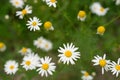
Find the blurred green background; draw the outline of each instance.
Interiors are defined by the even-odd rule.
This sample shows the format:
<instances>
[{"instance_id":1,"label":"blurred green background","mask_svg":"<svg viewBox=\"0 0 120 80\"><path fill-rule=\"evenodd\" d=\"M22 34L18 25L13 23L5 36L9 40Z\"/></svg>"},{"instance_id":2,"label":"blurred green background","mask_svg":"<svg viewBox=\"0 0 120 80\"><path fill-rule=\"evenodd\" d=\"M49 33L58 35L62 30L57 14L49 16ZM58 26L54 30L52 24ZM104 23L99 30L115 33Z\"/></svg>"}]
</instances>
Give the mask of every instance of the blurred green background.
<instances>
[{"instance_id":1,"label":"blurred green background","mask_svg":"<svg viewBox=\"0 0 120 80\"><path fill-rule=\"evenodd\" d=\"M49 7L42 0L38 0L38 3L34 3L33 0L26 0L28 1L24 4L32 6L33 13L24 17L24 19L22 20L15 16L16 11L20 10L22 9L17 9L10 4L8 0L2 0L0 3L0 41L4 42L7 46L7 50L4 52L0 52L0 80L12 80L13 76L15 80L81 80L81 70L85 70L91 73L96 71L96 77L95 75L94 80L120 80L120 76L117 78L113 76L111 72L107 72L106 71L104 75L101 74L101 67L97 66L93 66L93 64L91 61L95 55L99 54L97 55L103 56L104 53L106 53L108 59L115 61L120 57L120 17L119 19L120 13L120 6L116 6L114 1L112 0L58 0L57 3L57 8ZM18 52L23 46L30 48L36 53L38 53L41 57L45 56L49 56L53 58L53 60L56 64L57 68L55 73L51 76L47 77L41 77L35 70L31 71L25 71L20 65L19 70L14 76L7 75L4 71L4 65L7 60L11 59L15 60L20 63L22 62L23 55L22 57ZM81 58L77 61L75 65L65 65L61 63L59 65L57 62L59 58L56 56L59 54L57 50L64 43L70 43L73 42L78 48L79 46L79 50L81 53ZM48 20L52 22L55 29L54 31L46 31L41 25L41 29L42 30L33 32L28 30L26 24L29 17L32 17L35 16L39 18L42 22L43 23ZM33 40L37 40L36 39L41 36L51 41L53 44L53 48L51 51L47 52L43 51L40 49L36 49L36 48L33 44ZM106 7L110 8L110 9L106 15L102 17L100 17L96 15L91 13L89 7L92 3L97 1L100 2L105 9ZM77 15L79 11L80 10L85 10L87 14L87 17L85 22L78 21L77 19ZM96 32L97 27L101 25L105 25L106 31L103 36L97 35ZM10 19L8 20L7 20L3 17L7 14L10 15Z\"/></svg>"}]
</instances>

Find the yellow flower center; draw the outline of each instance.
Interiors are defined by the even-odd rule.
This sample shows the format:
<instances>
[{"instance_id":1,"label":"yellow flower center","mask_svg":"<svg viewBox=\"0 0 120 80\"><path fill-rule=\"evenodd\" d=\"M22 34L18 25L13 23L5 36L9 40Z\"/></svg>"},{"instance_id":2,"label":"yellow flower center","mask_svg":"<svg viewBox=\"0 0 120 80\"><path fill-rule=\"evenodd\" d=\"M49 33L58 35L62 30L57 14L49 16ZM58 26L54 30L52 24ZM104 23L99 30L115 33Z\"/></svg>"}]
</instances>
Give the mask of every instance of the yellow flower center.
<instances>
[{"instance_id":1,"label":"yellow flower center","mask_svg":"<svg viewBox=\"0 0 120 80\"><path fill-rule=\"evenodd\" d=\"M49 21L48 21L44 23L44 28L46 29L50 29L52 27L52 23Z\"/></svg>"},{"instance_id":2,"label":"yellow flower center","mask_svg":"<svg viewBox=\"0 0 120 80\"><path fill-rule=\"evenodd\" d=\"M106 65L106 60L102 59L100 61L99 59L99 64L102 68L103 67Z\"/></svg>"},{"instance_id":3,"label":"yellow flower center","mask_svg":"<svg viewBox=\"0 0 120 80\"><path fill-rule=\"evenodd\" d=\"M3 48L4 47L4 43L0 42L0 48Z\"/></svg>"},{"instance_id":4,"label":"yellow flower center","mask_svg":"<svg viewBox=\"0 0 120 80\"><path fill-rule=\"evenodd\" d=\"M57 1L55 0L50 0L50 2L55 3Z\"/></svg>"},{"instance_id":5,"label":"yellow flower center","mask_svg":"<svg viewBox=\"0 0 120 80\"><path fill-rule=\"evenodd\" d=\"M72 56L72 52L68 50L64 53L65 55L65 56L69 58L70 57Z\"/></svg>"},{"instance_id":6,"label":"yellow flower center","mask_svg":"<svg viewBox=\"0 0 120 80\"><path fill-rule=\"evenodd\" d=\"M49 67L50 66L46 63L45 63L43 64L42 65L42 69L47 70Z\"/></svg>"},{"instance_id":7,"label":"yellow flower center","mask_svg":"<svg viewBox=\"0 0 120 80\"><path fill-rule=\"evenodd\" d=\"M13 70L14 68L13 64L12 66L11 64L10 69Z\"/></svg>"},{"instance_id":8,"label":"yellow flower center","mask_svg":"<svg viewBox=\"0 0 120 80\"><path fill-rule=\"evenodd\" d=\"M120 65L117 64L115 67L115 68L118 72L120 69Z\"/></svg>"},{"instance_id":9,"label":"yellow flower center","mask_svg":"<svg viewBox=\"0 0 120 80\"><path fill-rule=\"evenodd\" d=\"M103 34L105 31L105 30L104 26L99 26L97 29L97 33L99 34Z\"/></svg>"},{"instance_id":10,"label":"yellow flower center","mask_svg":"<svg viewBox=\"0 0 120 80\"><path fill-rule=\"evenodd\" d=\"M23 15L27 14L27 10L23 9L22 11L22 15Z\"/></svg>"},{"instance_id":11,"label":"yellow flower center","mask_svg":"<svg viewBox=\"0 0 120 80\"><path fill-rule=\"evenodd\" d=\"M19 3L20 2L16 1L15 4L18 5Z\"/></svg>"},{"instance_id":12,"label":"yellow flower center","mask_svg":"<svg viewBox=\"0 0 120 80\"><path fill-rule=\"evenodd\" d=\"M23 47L25 48L22 48L22 52L25 53L27 52L27 48Z\"/></svg>"},{"instance_id":13,"label":"yellow flower center","mask_svg":"<svg viewBox=\"0 0 120 80\"><path fill-rule=\"evenodd\" d=\"M78 15L80 18L84 18L86 16L86 12L84 11L79 11Z\"/></svg>"},{"instance_id":14,"label":"yellow flower center","mask_svg":"<svg viewBox=\"0 0 120 80\"><path fill-rule=\"evenodd\" d=\"M31 63L31 61L26 61L25 63L28 67Z\"/></svg>"},{"instance_id":15,"label":"yellow flower center","mask_svg":"<svg viewBox=\"0 0 120 80\"><path fill-rule=\"evenodd\" d=\"M86 72L85 71L84 76L88 77L86 76L89 76L89 74L90 73Z\"/></svg>"},{"instance_id":16,"label":"yellow flower center","mask_svg":"<svg viewBox=\"0 0 120 80\"><path fill-rule=\"evenodd\" d=\"M104 8L102 6L100 9L101 12L104 12Z\"/></svg>"},{"instance_id":17,"label":"yellow flower center","mask_svg":"<svg viewBox=\"0 0 120 80\"><path fill-rule=\"evenodd\" d=\"M33 20L32 24L34 27L38 24L34 21Z\"/></svg>"},{"instance_id":18,"label":"yellow flower center","mask_svg":"<svg viewBox=\"0 0 120 80\"><path fill-rule=\"evenodd\" d=\"M45 47L48 48L48 44L46 44Z\"/></svg>"}]
</instances>

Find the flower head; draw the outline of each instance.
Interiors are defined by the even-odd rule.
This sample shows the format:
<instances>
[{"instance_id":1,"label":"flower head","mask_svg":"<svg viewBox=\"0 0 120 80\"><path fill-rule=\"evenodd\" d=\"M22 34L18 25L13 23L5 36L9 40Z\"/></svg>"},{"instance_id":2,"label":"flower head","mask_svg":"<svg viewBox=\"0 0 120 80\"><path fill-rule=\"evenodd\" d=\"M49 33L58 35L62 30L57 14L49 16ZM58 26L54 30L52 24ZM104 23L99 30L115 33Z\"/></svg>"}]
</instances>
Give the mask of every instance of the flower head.
<instances>
[{"instance_id":1,"label":"flower head","mask_svg":"<svg viewBox=\"0 0 120 80\"><path fill-rule=\"evenodd\" d=\"M84 21L86 18L86 12L84 11L79 11L78 16L77 15L78 20Z\"/></svg>"},{"instance_id":2,"label":"flower head","mask_svg":"<svg viewBox=\"0 0 120 80\"><path fill-rule=\"evenodd\" d=\"M38 54L30 53L26 55L25 55L21 64L23 67L23 69L24 67L26 71L28 70L32 70L37 68L35 67L39 67L38 66L40 62L39 63L40 57L39 58Z\"/></svg>"},{"instance_id":3,"label":"flower head","mask_svg":"<svg viewBox=\"0 0 120 80\"><path fill-rule=\"evenodd\" d=\"M109 66L110 60L106 60L106 54L104 54L103 58L99 56L98 55L93 58L96 58L91 61L95 64L93 65L100 65L98 66L102 67L102 74L104 74L104 68L107 72L109 70Z\"/></svg>"},{"instance_id":4,"label":"flower head","mask_svg":"<svg viewBox=\"0 0 120 80\"><path fill-rule=\"evenodd\" d=\"M22 54L20 55L25 55L32 52L33 51L29 48L24 47L18 52Z\"/></svg>"},{"instance_id":5,"label":"flower head","mask_svg":"<svg viewBox=\"0 0 120 80\"><path fill-rule=\"evenodd\" d=\"M52 6L56 8L56 5L57 1L55 0L46 0L47 5L50 7Z\"/></svg>"},{"instance_id":6,"label":"flower head","mask_svg":"<svg viewBox=\"0 0 120 80\"><path fill-rule=\"evenodd\" d=\"M47 78L48 74L50 75L54 74L51 72L54 72L56 68L55 63L51 62L52 58L50 58L46 56L45 58L41 58L40 61L39 68L36 70L40 72L38 73L42 75L40 76L44 76L44 74Z\"/></svg>"},{"instance_id":7,"label":"flower head","mask_svg":"<svg viewBox=\"0 0 120 80\"><path fill-rule=\"evenodd\" d=\"M93 80L93 76L92 76L86 71L81 71L82 75L83 73L82 80Z\"/></svg>"},{"instance_id":8,"label":"flower head","mask_svg":"<svg viewBox=\"0 0 120 80\"><path fill-rule=\"evenodd\" d=\"M54 30L54 27L53 27L51 22L50 21L46 21L44 24L44 28L47 30Z\"/></svg>"},{"instance_id":9,"label":"flower head","mask_svg":"<svg viewBox=\"0 0 120 80\"><path fill-rule=\"evenodd\" d=\"M12 75L10 74L15 74L18 70L18 63L17 62L13 60L10 60L6 62L4 66L5 68L4 69L6 73Z\"/></svg>"},{"instance_id":10,"label":"flower head","mask_svg":"<svg viewBox=\"0 0 120 80\"><path fill-rule=\"evenodd\" d=\"M62 53L63 54L59 54L58 57L60 57L59 61L64 63L65 65L65 63L70 64L68 63L75 64L75 62L73 61L77 61L77 58L80 58L80 54L79 53L81 52L77 52L75 51L79 49L77 48L72 44L74 43L69 44L69 42L67 45L63 44L64 48L60 47L59 46L58 52Z\"/></svg>"},{"instance_id":11,"label":"flower head","mask_svg":"<svg viewBox=\"0 0 120 80\"><path fill-rule=\"evenodd\" d=\"M6 45L2 42L0 42L0 52L4 52L6 49Z\"/></svg>"},{"instance_id":12,"label":"flower head","mask_svg":"<svg viewBox=\"0 0 120 80\"><path fill-rule=\"evenodd\" d=\"M29 19L28 24L25 24L29 27L27 28L30 29L31 32L33 29L33 31L37 30L41 30L40 29L39 25L40 27L42 24L38 18L37 17L33 17L33 20L31 17L30 20Z\"/></svg>"},{"instance_id":13,"label":"flower head","mask_svg":"<svg viewBox=\"0 0 120 80\"><path fill-rule=\"evenodd\" d=\"M20 19L23 19L24 15L29 14L33 13L32 12L31 8L33 7L26 5L28 6L24 7L26 8L21 11L17 11L16 14L17 17L18 15Z\"/></svg>"},{"instance_id":14,"label":"flower head","mask_svg":"<svg viewBox=\"0 0 120 80\"><path fill-rule=\"evenodd\" d=\"M103 26L99 26L97 29L97 34L103 35L105 31L105 27Z\"/></svg>"},{"instance_id":15,"label":"flower head","mask_svg":"<svg viewBox=\"0 0 120 80\"><path fill-rule=\"evenodd\" d=\"M14 7L18 8L22 8L24 4L24 1L22 0L10 0L10 2Z\"/></svg>"}]
</instances>

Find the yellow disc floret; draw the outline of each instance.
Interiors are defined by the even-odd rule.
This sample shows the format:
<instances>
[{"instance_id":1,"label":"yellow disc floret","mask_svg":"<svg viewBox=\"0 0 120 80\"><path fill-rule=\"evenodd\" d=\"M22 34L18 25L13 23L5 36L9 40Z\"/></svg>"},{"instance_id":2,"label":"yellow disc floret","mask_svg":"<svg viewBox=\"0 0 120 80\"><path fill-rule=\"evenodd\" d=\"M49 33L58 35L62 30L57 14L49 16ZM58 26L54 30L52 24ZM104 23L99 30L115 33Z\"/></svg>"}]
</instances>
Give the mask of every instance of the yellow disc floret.
<instances>
[{"instance_id":1,"label":"yellow disc floret","mask_svg":"<svg viewBox=\"0 0 120 80\"><path fill-rule=\"evenodd\" d=\"M0 48L3 48L4 47L4 43L0 42Z\"/></svg>"},{"instance_id":2,"label":"yellow disc floret","mask_svg":"<svg viewBox=\"0 0 120 80\"><path fill-rule=\"evenodd\" d=\"M33 21L32 23L32 27L33 25L35 27L37 24L37 22Z\"/></svg>"},{"instance_id":3,"label":"yellow disc floret","mask_svg":"<svg viewBox=\"0 0 120 80\"><path fill-rule=\"evenodd\" d=\"M72 52L70 50L66 50L68 51L65 51L64 55L69 58L70 57L72 56Z\"/></svg>"},{"instance_id":4,"label":"yellow disc floret","mask_svg":"<svg viewBox=\"0 0 120 80\"><path fill-rule=\"evenodd\" d=\"M50 0L50 2L55 3L57 1L55 0Z\"/></svg>"},{"instance_id":5,"label":"yellow disc floret","mask_svg":"<svg viewBox=\"0 0 120 80\"><path fill-rule=\"evenodd\" d=\"M28 67L31 63L31 61L26 61L25 63Z\"/></svg>"},{"instance_id":6,"label":"yellow disc floret","mask_svg":"<svg viewBox=\"0 0 120 80\"><path fill-rule=\"evenodd\" d=\"M117 64L115 67L116 70L119 71L120 71L120 65Z\"/></svg>"},{"instance_id":7,"label":"yellow disc floret","mask_svg":"<svg viewBox=\"0 0 120 80\"><path fill-rule=\"evenodd\" d=\"M106 60L102 59L100 61L99 59L99 64L102 68L103 67L106 65Z\"/></svg>"},{"instance_id":8,"label":"yellow disc floret","mask_svg":"<svg viewBox=\"0 0 120 80\"><path fill-rule=\"evenodd\" d=\"M45 63L43 64L42 65L42 69L47 70L49 67L50 66L46 63Z\"/></svg>"},{"instance_id":9,"label":"yellow disc floret","mask_svg":"<svg viewBox=\"0 0 120 80\"><path fill-rule=\"evenodd\" d=\"M50 29L52 27L52 23L49 21L48 21L44 23L44 28L46 29Z\"/></svg>"},{"instance_id":10,"label":"yellow disc floret","mask_svg":"<svg viewBox=\"0 0 120 80\"><path fill-rule=\"evenodd\" d=\"M22 10L22 15L23 15L27 14L27 10L25 9Z\"/></svg>"},{"instance_id":11,"label":"yellow disc floret","mask_svg":"<svg viewBox=\"0 0 120 80\"><path fill-rule=\"evenodd\" d=\"M86 12L84 11L79 11L78 15L80 18L84 18L86 16Z\"/></svg>"},{"instance_id":12,"label":"yellow disc floret","mask_svg":"<svg viewBox=\"0 0 120 80\"><path fill-rule=\"evenodd\" d=\"M104 26L99 26L97 29L97 34L103 35L105 31L105 30Z\"/></svg>"}]
</instances>

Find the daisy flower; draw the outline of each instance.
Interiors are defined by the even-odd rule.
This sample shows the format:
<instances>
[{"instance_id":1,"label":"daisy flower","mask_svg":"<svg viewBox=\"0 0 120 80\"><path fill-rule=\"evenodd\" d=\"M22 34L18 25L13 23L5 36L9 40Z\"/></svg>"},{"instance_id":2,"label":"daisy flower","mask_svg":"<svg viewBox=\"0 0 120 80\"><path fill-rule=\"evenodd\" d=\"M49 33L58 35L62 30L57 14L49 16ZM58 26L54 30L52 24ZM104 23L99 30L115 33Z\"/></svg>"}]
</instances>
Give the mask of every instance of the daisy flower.
<instances>
[{"instance_id":1,"label":"daisy flower","mask_svg":"<svg viewBox=\"0 0 120 80\"><path fill-rule=\"evenodd\" d=\"M80 72L84 75L80 78L82 78L82 80L93 80L93 76L89 75L90 74L86 71L82 71Z\"/></svg>"},{"instance_id":2,"label":"daisy flower","mask_svg":"<svg viewBox=\"0 0 120 80\"><path fill-rule=\"evenodd\" d=\"M22 8L24 4L24 1L22 0L10 0L10 2L14 7L18 8Z\"/></svg>"},{"instance_id":3,"label":"daisy flower","mask_svg":"<svg viewBox=\"0 0 120 80\"><path fill-rule=\"evenodd\" d=\"M23 19L24 15L29 14L33 13L32 12L31 8L32 10L32 7L27 5L28 6L24 7L26 8L21 11L17 11L16 14L17 17L18 15L20 19Z\"/></svg>"},{"instance_id":4,"label":"daisy flower","mask_svg":"<svg viewBox=\"0 0 120 80\"><path fill-rule=\"evenodd\" d=\"M91 61L95 64L93 64L94 66L99 65L101 68L102 66L102 74L104 74L104 68L107 72L109 70L109 66L110 60L106 60L106 54L104 54L103 58L99 56L98 55L93 58L96 58Z\"/></svg>"},{"instance_id":5,"label":"daisy flower","mask_svg":"<svg viewBox=\"0 0 120 80\"><path fill-rule=\"evenodd\" d=\"M18 52L22 55L25 55L32 52L33 51L29 48L24 47Z\"/></svg>"},{"instance_id":6,"label":"daisy flower","mask_svg":"<svg viewBox=\"0 0 120 80\"><path fill-rule=\"evenodd\" d=\"M2 42L0 42L0 52L4 52L6 49L6 45Z\"/></svg>"},{"instance_id":7,"label":"daisy flower","mask_svg":"<svg viewBox=\"0 0 120 80\"><path fill-rule=\"evenodd\" d=\"M30 53L26 55L25 55L21 64L23 67L23 69L24 67L26 71L29 70L31 70L36 69L36 68L39 64L40 56L39 58L38 54Z\"/></svg>"},{"instance_id":8,"label":"daisy flower","mask_svg":"<svg viewBox=\"0 0 120 80\"><path fill-rule=\"evenodd\" d=\"M44 43L43 47L41 49L45 50L43 51L48 51L52 49L52 42L51 42L47 40L45 40Z\"/></svg>"},{"instance_id":9,"label":"daisy flower","mask_svg":"<svg viewBox=\"0 0 120 80\"><path fill-rule=\"evenodd\" d=\"M77 61L77 58L80 58L80 52L75 51L79 49L76 47L74 47L76 46L72 44L74 43L69 44L68 42L67 45L63 44L64 48L60 47L59 46L58 52L62 53L57 56L60 57L59 62L63 62L65 65L65 63L70 64L68 63L75 64L74 60L75 61Z\"/></svg>"},{"instance_id":10,"label":"daisy flower","mask_svg":"<svg viewBox=\"0 0 120 80\"><path fill-rule=\"evenodd\" d=\"M78 20L85 21L86 17L86 12L84 11L79 11L78 16L77 15Z\"/></svg>"},{"instance_id":11,"label":"daisy flower","mask_svg":"<svg viewBox=\"0 0 120 80\"><path fill-rule=\"evenodd\" d=\"M46 2L49 7L54 6L52 7L56 8L56 4L58 2L55 0L46 0Z\"/></svg>"},{"instance_id":12,"label":"daisy flower","mask_svg":"<svg viewBox=\"0 0 120 80\"><path fill-rule=\"evenodd\" d=\"M101 4L98 2L94 2L90 7L90 9L92 13L96 13L99 8L100 10Z\"/></svg>"},{"instance_id":13,"label":"daisy flower","mask_svg":"<svg viewBox=\"0 0 120 80\"><path fill-rule=\"evenodd\" d=\"M7 20L9 19L9 15L7 13L5 16L6 21Z\"/></svg>"},{"instance_id":14,"label":"daisy flower","mask_svg":"<svg viewBox=\"0 0 120 80\"><path fill-rule=\"evenodd\" d=\"M112 64L110 65L110 69L114 76L116 73L116 76L117 78L120 72L120 57L117 62L117 63L113 61L109 64Z\"/></svg>"},{"instance_id":15,"label":"daisy flower","mask_svg":"<svg viewBox=\"0 0 120 80\"><path fill-rule=\"evenodd\" d=\"M102 16L106 15L107 11L108 13L109 8L105 8L101 7L96 11L96 13L98 16Z\"/></svg>"},{"instance_id":16,"label":"daisy flower","mask_svg":"<svg viewBox=\"0 0 120 80\"><path fill-rule=\"evenodd\" d=\"M13 60L10 60L6 62L4 66L4 70L6 73L11 75L16 73L18 70L18 63L17 62Z\"/></svg>"},{"instance_id":17,"label":"daisy flower","mask_svg":"<svg viewBox=\"0 0 120 80\"><path fill-rule=\"evenodd\" d=\"M52 58L46 56L45 58L41 58L40 61L39 68L36 70L40 72L37 72L42 75L40 76L44 76L44 74L47 78L48 75L52 75L53 73L51 72L55 72L56 67L55 64L56 63L51 62Z\"/></svg>"},{"instance_id":18,"label":"daisy flower","mask_svg":"<svg viewBox=\"0 0 120 80\"><path fill-rule=\"evenodd\" d=\"M99 26L97 29L97 33L95 34L98 34L103 35L105 31L105 27L103 26Z\"/></svg>"},{"instance_id":19,"label":"daisy flower","mask_svg":"<svg viewBox=\"0 0 120 80\"><path fill-rule=\"evenodd\" d=\"M120 0L114 0L117 2L114 4L119 5L120 5Z\"/></svg>"},{"instance_id":20,"label":"daisy flower","mask_svg":"<svg viewBox=\"0 0 120 80\"><path fill-rule=\"evenodd\" d=\"M53 27L51 22L50 21L46 21L44 24L44 28L47 30L54 30L54 27Z\"/></svg>"},{"instance_id":21,"label":"daisy flower","mask_svg":"<svg viewBox=\"0 0 120 80\"><path fill-rule=\"evenodd\" d=\"M42 24L40 20L36 17L33 17L33 20L31 17L30 20L29 19L28 24L25 24L29 27L27 28L30 29L31 32L33 29L33 31L37 30L41 30L40 29L39 25L40 27Z\"/></svg>"}]
</instances>

